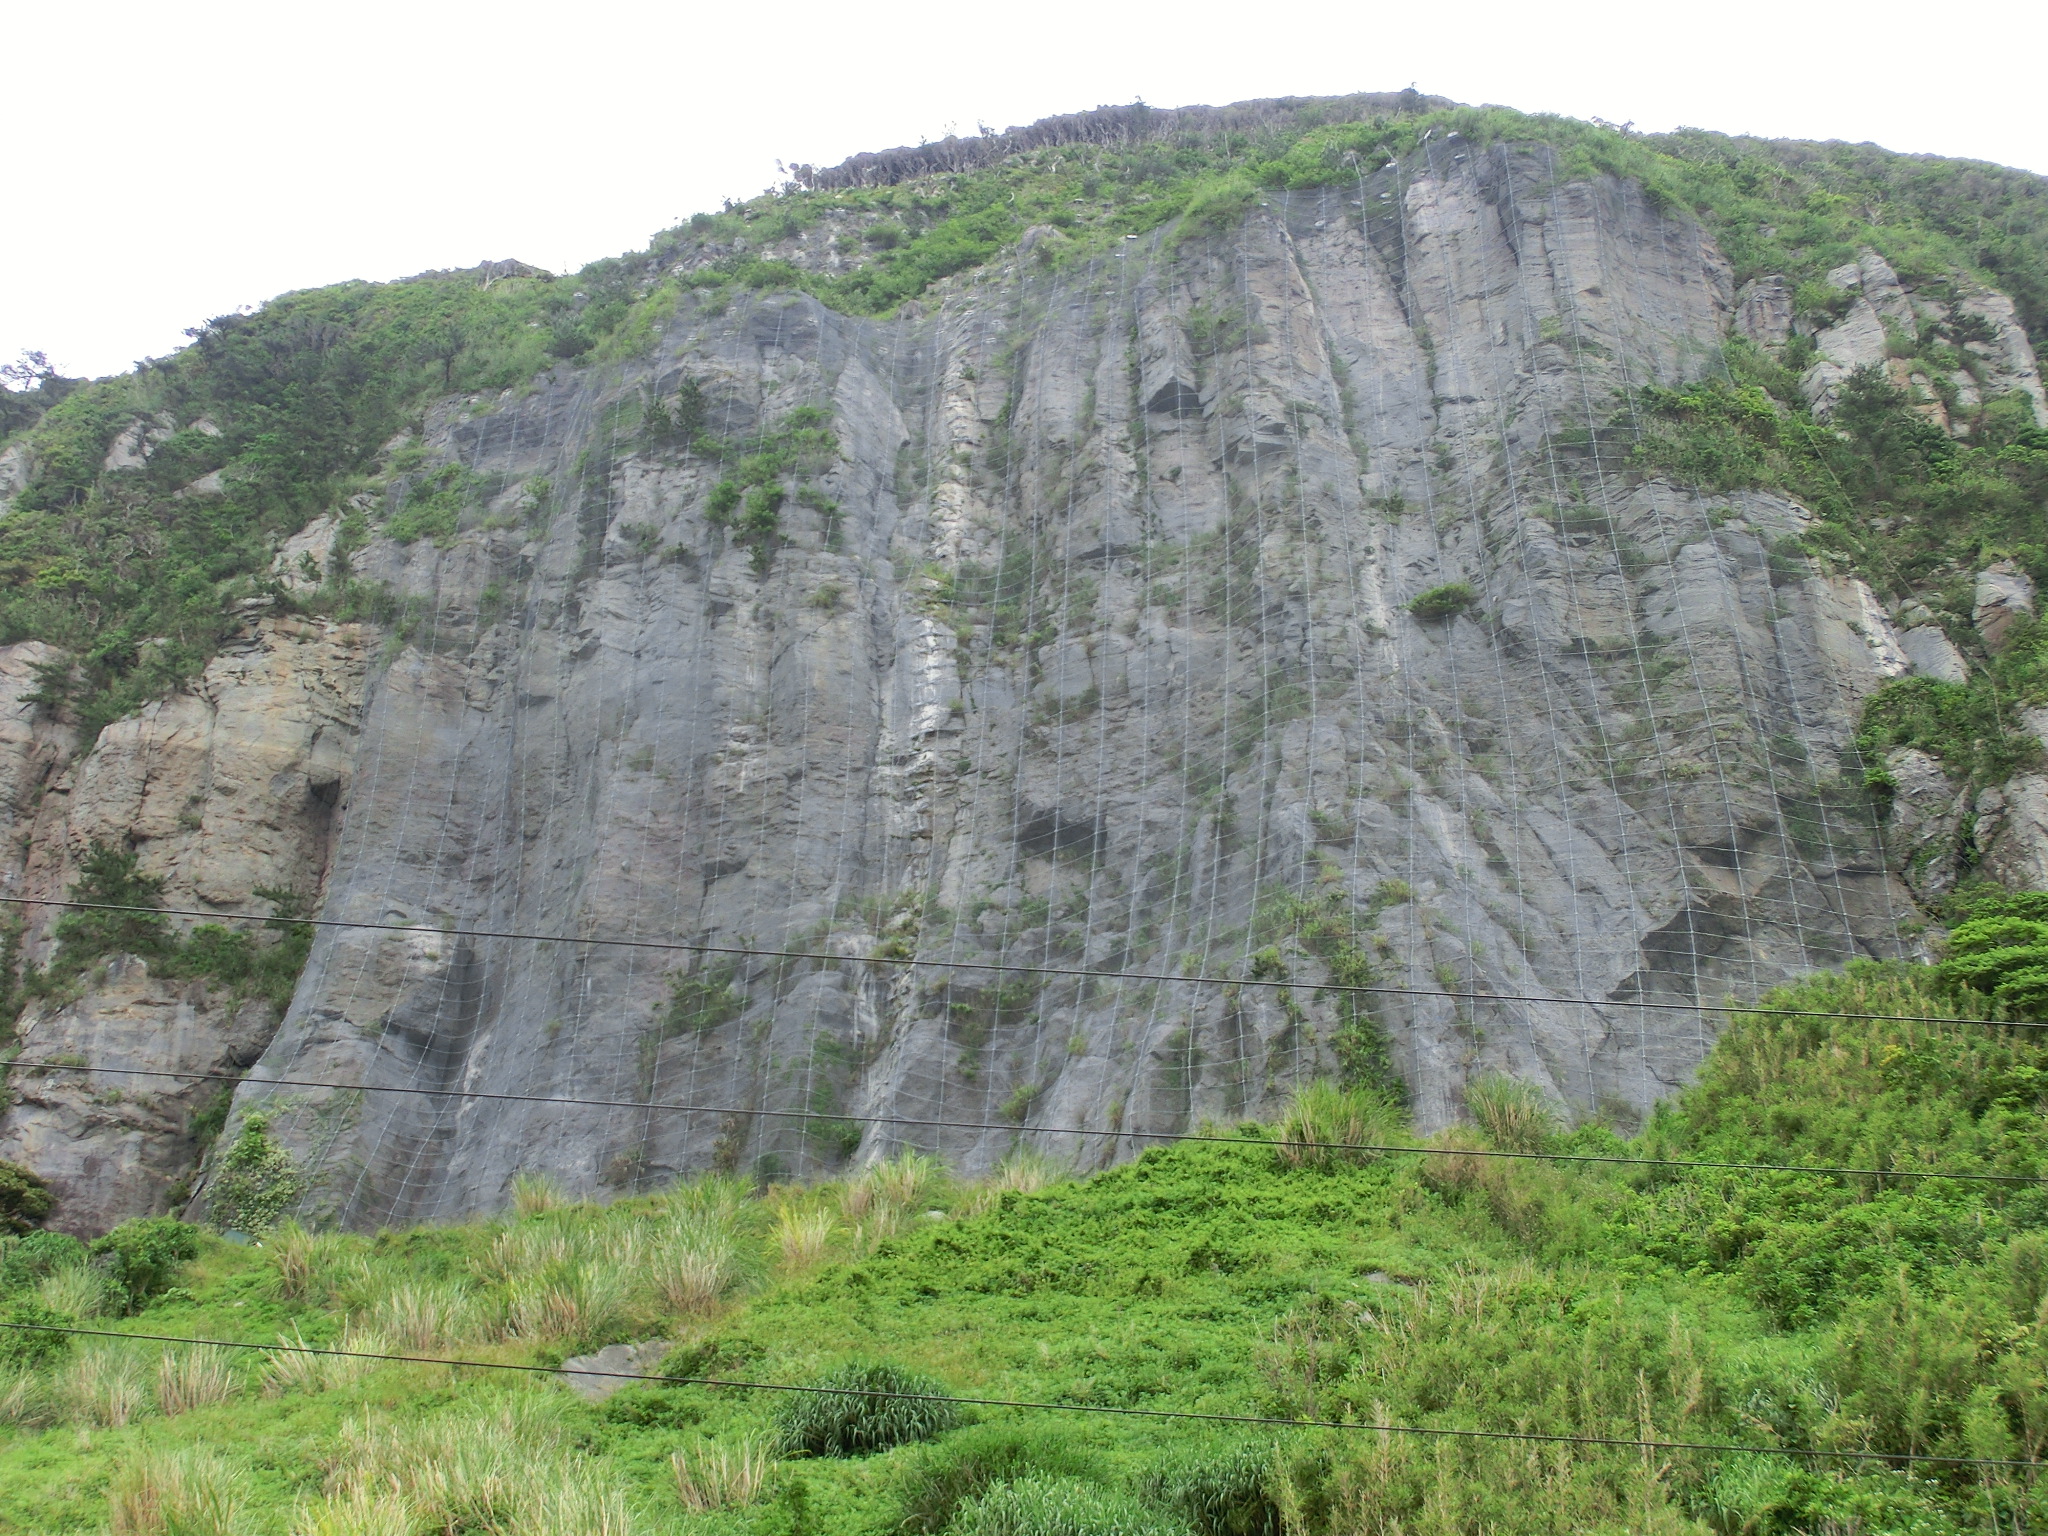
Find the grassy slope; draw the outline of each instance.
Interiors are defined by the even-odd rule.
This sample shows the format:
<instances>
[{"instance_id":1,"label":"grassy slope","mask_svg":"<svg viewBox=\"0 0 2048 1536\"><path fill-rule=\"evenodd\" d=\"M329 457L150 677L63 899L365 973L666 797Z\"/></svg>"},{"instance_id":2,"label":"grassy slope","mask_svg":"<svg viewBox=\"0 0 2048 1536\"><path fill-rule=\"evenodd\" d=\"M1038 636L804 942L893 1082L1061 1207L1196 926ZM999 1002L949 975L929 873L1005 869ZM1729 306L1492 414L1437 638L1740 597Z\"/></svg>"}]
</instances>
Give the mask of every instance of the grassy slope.
<instances>
[{"instance_id":1,"label":"grassy slope","mask_svg":"<svg viewBox=\"0 0 2048 1536\"><path fill-rule=\"evenodd\" d=\"M207 1247L183 1288L116 1328L269 1341L295 1325L313 1342L420 1312L460 1291L469 1314L418 1332L415 1346L488 1359L553 1362L575 1346L653 1334L691 1342L670 1369L797 1383L850 1356L896 1360L976 1395L1566 1433L2032 1455L2048 1435L2048 1353L2036 1339L2048 1277L2041 1188L1610 1169L1401 1156L1365 1167L1291 1168L1249 1127L1235 1143L1162 1147L1123 1168L1027 1194L932 1186L903 1200L899 1234L872 1242L879 1203L846 1220L875 1189L773 1190L731 1208L743 1279L715 1316L681 1319L649 1287L675 1266L664 1232L721 1228L718 1186L445 1230ZM635 1387L592 1409L548 1381L394 1364L328 1390L257 1394L254 1359L236 1362L242 1388L225 1404L112 1429L20 1429L0 1449L0 1530L88 1530L102 1519L107 1481L146 1444L210 1443L246 1481L249 1531L285 1531L292 1505L372 1459L361 1423L395 1422L419 1445L525 1403L511 1427L477 1432L544 1483L595 1478L636 1506L635 1530L705 1527L770 1536L881 1531L946 1516L948 1478L1021 1436L1011 1455L1140 1491L1150 1471L1245 1440L1181 1424L990 1410L937 1444L855 1461L784 1461L752 1509L685 1517L673 1496L668 1453L765 1430L777 1406L771 1394ZM1989 1500L2008 1513L2030 1501L2007 1480L1802 1471L1773 1460L1445 1442L1299 1430L1280 1438L1268 1493L1285 1493L1302 1531L1800 1530L1862 1508L1870 1530L1974 1528ZM2048 1045L1999 1029L1746 1017L1732 1026L1695 1086L1654 1119L1635 1150L1669 1155L2043 1172ZM1920 972L1872 967L1785 994L1805 1008L1941 1013L1956 1005ZM1564 1132L1495 1108L1493 1139L1552 1150L1620 1150L1604 1129ZM822 1264L783 1264L771 1225L830 1211L838 1225ZM602 1272L630 1284L618 1307L543 1327ZM598 1529L557 1513L557 1529Z\"/></svg>"}]
</instances>

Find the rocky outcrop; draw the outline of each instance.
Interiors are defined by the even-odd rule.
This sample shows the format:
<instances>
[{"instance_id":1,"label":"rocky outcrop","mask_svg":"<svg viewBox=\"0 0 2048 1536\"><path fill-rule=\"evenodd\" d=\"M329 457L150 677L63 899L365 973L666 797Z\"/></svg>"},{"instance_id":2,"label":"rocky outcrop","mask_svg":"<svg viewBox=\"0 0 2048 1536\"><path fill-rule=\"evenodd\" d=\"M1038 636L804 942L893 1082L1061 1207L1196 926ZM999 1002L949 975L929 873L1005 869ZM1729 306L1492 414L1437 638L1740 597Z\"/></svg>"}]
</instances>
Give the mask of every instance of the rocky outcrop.
<instances>
[{"instance_id":1,"label":"rocky outcrop","mask_svg":"<svg viewBox=\"0 0 2048 1536\"><path fill-rule=\"evenodd\" d=\"M1924 414L1960 436L1968 433L1967 413L2000 396L2019 393L2037 423L2048 423L2048 406L2031 346L2007 296L1966 283L1959 291L1924 292L1910 289L1881 255L1866 248L1856 260L1827 273L1826 283L1849 299L1841 317L1812 334L1818 358L1802 377L1801 387L1817 415L1831 413L1843 382L1858 369L1876 366ZM1778 345L1786 336L1777 329L1783 278L1760 278L1745 287L1739 323L1743 333L1767 345ZM1943 375L1914 360L1919 336L1928 327L1959 337L1964 366ZM1784 302L1786 332L1799 327L1787 297Z\"/></svg>"},{"instance_id":2,"label":"rocky outcrop","mask_svg":"<svg viewBox=\"0 0 2048 1536\"><path fill-rule=\"evenodd\" d=\"M0 516L4 516L14 499L27 485L31 475L32 463L27 448L18 442L0 451Z\"/></svg>"},{"instance_id":3,"label":"rocky outcrop","mask_svg":"<svg viewBox=\"0 0 2048 1536\"><path fill-rule=\"evenodd\" d=\"M2000 561L1978 573L1975 581L1972 620L1987 649L1994 651L2002 649L2014 625L2035 614L2035 590L2033 580L2012 561Z\"/></svg>"},{"instance_id":4,"label":"rocky outcrop","mask_svg":"<svg viewBox=\"0 0 2048 1536\"><path fill-rule=\"evenodd\" d=\"M261 618L194 691L110 728L81 764L32 709L0 746L34 823L19 888L59 894L91 838L130 835L180 907L263 911L258 887L318 891L324 926L282 1025L125 962L23 1020L39 1055L252 1065L233 1116L263 1108L312 1181L311 1217L363 1226L496 1209L522 1169L600 1194L710 1166L809 1176L912 1142L978 1171L1027 1138L1084 1166L1132 1154L1146 1135L1262 1115L1376 1029L1428 1129L1451 1119L1475 1073L1512 1071L1578 1113L1631 1123L1704 1055L1713 1004L1852 957L1919 953L1917 906L1953 885L1967 801L1929 758L1898 757L1891 819L1880 826L1850 747L1864 699L1889 678L1964 667L1930 611L1889 615L1867 587L1786 553L1810 517L1782 496L1705 494L1622 470L1601 431L1618 392L1696 377L1733 331L1778 347L1798 323L1782 278L1744 287L1699 226L1616 180L1569 181L1546 152L1440 142L1347 188L1266 196L1231 233L1159 232L1083 256L1053 232L881 319L850 318L794 291L684 297L646 355L436 407L421 436L430 464L464 465L478 499L453 537L371 541L351 561L404 619L374 659L361 632ZM0 1138L53 1170L77 1213L169 1197L197 1097L136 1099L107 1076L20 1083ZM742 538L719 489L799 407L829 419L838 447L786 481L773 529ZM1921 301L1873 256L1836 275L1856 295L1820 356L1841 376ZM334 514L283 544L272 572L302 590L334 562ZM714 450L676 446L638 424L689 380ZM1326 985L1368 967L1384 989L1359 1005Z\"/></svg>"},{"instance_id":5,"label":"rocky outcrop","mask_svg":"<svg viewBox=\"0 0 2048 1536\"><path fill-rule=\"evenodd\" d=\"M1887 754L1884 767L1891 781L1891 799L1885 819L1885 840L1891 863L1919 901L1933 909L1955 888L1963 867L1962 827L1973 803L1969 794L1950 780L1937 758L1916 749L1896 749Z\"/></svg>"},{"instance_id":6,"label":"rocky outcrop","mask_svg":"<svg viewBox=\"0 0 2048 1536\"><path fill-rule=\"evenodd\" d=\"M20 674L55 652L19 645L0 655L0 676L18 702L0 710L0 769L7 777L0 813L10 816L8 894L61 898L78 875L78 859L94 841L138 849L143 871L164 879L166 906L212 913L271 913L276 890L316 897L325 880L335 817L355 767L357 725L370 658L371 638L359 627L277 618L258 621L211 662L198 685L105 728L93 752L66 766L67 735L21 698ZM258 1059L278 1021L270 1006L194 980L162 981L135 957L115 957L55 996L31 1002L16 1026L22 1056L92 1066L100 1071L16 1071L0 1121L0 1156L24 1161L50 1180L59 1198L54 1224L90 1232L128 1215L160 1209L190 1183L195 1152L191 1117L224 1091L218 1082L122 1075L114 1067L169 1073L236 1073ZM59 909L30 906L22 950L31 964L47 959Z\"/></svg>"},{"instance_id":7,"label":"rocky outcrop","mask_svg":"<svg viewBox=\"0 0 2048 1536\"><path fill-rule=\"evenodd\" d=\"M1754 279L1744 285L1738 294L1733 328L1736 334L1760 345L1771 348L1782 346L1792 334L1794 319L1794 299L1792 285L1781 275L1774 274Z\"/></svg>"},{"instance_id":8,"label":"rocky outcrop","mask_svg":"<svg viewBox=\"0 0 2048 1536\"><path fill-rule=\"evenodd\" d=\"M855 320L789 293L679 312L652 356L621 371L555 374L527 393L454 402L428 422L432 454L468 465L491 494L450 546L372 544L357 562L424 618L373 689L323 910L374 927L323 929L291 1013L236 1103L264 1107L315 1178L322 1219L378 1224L495 1208L523 1167L596 1191L712 1164L803 1175L912 1140L969 1169L994 1163L1031 1123L1087 1128L1039 1141L1091 1164L1137 1150L1128 1133L1273 1112L1294 1081L1332 1068L1342 1000L1319 989L1338 950L1369 961L1393 991L1372 1000L1425 1127L1445 1121L1471 1073L1510 1069L1583 1110L1628 1118L1685 1077L1708 1043L1700 1017L1639 1006L1715 999L1855 955L1900 953L1910 896L1888 876L1867 798L1838 766L1866 694L1910 663L1870 591L1773 556L1807 514L1770 495L1706 496L1618 477L1584 430L1624 381L1686 379L1734 323L1729 267L1699 230L1614 181L1559 182L1543 155L1445 145L1348 191L1272 197L1229 239L1145 237L1091 262L1019 259L950 284L892 321ZM719 435L737 443L804 405L828 410L841 446L807 495L785 501L772 554L735 544L706 508L729 463L644 445L620 412L691 378ZM691 1114L463 1099L458 1090L706 1105ZM1473 589L1462 614L1418 620L1405 605L1446 581ZM606 936L783 952L727 958L587 943ZM1286 975L1290 992L1172 979ZM283 1077L363 1086L329 1093L265 1085Z\"/></svg>"},{"instance_id":9,"label":"rocky outcrop","mask_svg":"<svg viewBox=\"0 0 2048 1536\"><path fill-rule=\"evenodd\" d=\"M1968 677L1967 661L1939 624L1929 622L1907 628L1900 635L1899 644L1914 673L1948 683L1964 683Z\"/></svg>"},{"instance_id":10,"label":"rocky outcrop","mask_svg":"<svg viewBox=\"0 0 2048 1536\"><path fill-rule=\"evenodd\" d=\"M1827 274L1827 283L1838 291L1855 295L1844 316L1821 330L1813 337L1818 359L1801 379L1802 389L1818 415L1831 412L1842 383L1859 368L1885 365L1890 357L1890 335L1913 336L1919 324L1912 305L1894 270L1874 250L1861 252L1858 261L1841 266Z\"/></svg>"},{"instance_id":11,"label":"rocky outcrop","mask_svg":"<svg viewBox=\"0 0 2048 1536\"><path fill-rule=\"evenodd\" d=\"M0 853L0 895L22 896L20 877L25 851L31 845L44 790L75 750L73 733L36 699L42 688L42 671L64 661L63 652L42 642L33 641L0 647Z\"/></svg>"},{"instance_id":12,"label":"rocky outcrop","mask_svg":"<svg viewBox=\"0 0 2048 1536\"><path fill-rule=\"evenodd\" d=\"M2038 759L2001 785L1986 789L1978 798L1973 835L1984 875L2014 890L2048 890L2048 776ZM2020 711L2020 725L2042 747L2048 750L2048 708L2036 707Z\"/></svg>"},{"instance_id":13,"label":"rocky outcrop","mask_svg":"<svg viewBox=\"0 0 2048 1536\"><path fill-rule=\"evenodd\" d=\"M84 1235L96 1234L128 1217L182 1207L202 1148L193 1120L229 1091L213 1074L237 1074L258 1059L277 1022L267 1001L216 996L202 980L160 980L135 956L116 956L90 974L74 999L31 1009L21 1022L18 1039L23 1057L58 1066L16 1068L8 1078L9 1100L0 1126L0 1155L30 1166L49 1182L58 1199L48 1225Z\"/></svg>"}]
</instances>

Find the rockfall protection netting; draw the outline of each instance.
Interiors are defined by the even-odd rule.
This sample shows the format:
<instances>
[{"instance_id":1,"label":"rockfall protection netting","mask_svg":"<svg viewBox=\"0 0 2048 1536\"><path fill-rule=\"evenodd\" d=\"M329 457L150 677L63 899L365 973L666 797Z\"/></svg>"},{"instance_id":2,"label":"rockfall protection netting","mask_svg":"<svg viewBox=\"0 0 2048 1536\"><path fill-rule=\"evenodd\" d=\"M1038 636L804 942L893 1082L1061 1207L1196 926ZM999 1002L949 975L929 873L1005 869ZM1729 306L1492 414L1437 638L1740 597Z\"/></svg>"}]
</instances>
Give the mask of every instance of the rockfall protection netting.
<instances>
[{"instance_id":1,"label":"rockfall protection netting","mask_svg":"<svg viewBox=\"0 0 2048 1536\"><path fill-rule=\"evenodd\" d=\"M1909 948L1850 740L1862 697L1898 667L1867 592L1781 553L1804 512L1764 493L1706 494L1637 471L1614 421L1642 389L1716 371L1732 303L1726 267L1698 227L1617 181L1571 181L1543 150L1437 141L1346 186L1265 196L1240 229L1164 231L1056 264L1024 251L882 320L849 318L790 292L685 301L650 355L436 410L427 446L476 475L480 505L452 543L373 544L360 568L399 593L404 614L371 691L324 894L325 916L430 931L321 930L290 1015L236 1097L238 1114L262 1105L312 1177L311 1213L361 1226L495 1209L521 1170L621 1191L712 1165L803 1178L913 1144L971 1171L998 1163L1024 1133L910 1125L912 1119L1086 1127L1033 1141L1084 1167L1141 1149L1131 1134L1273 1115L1295 1084L1319 1075L1401 1084L1425 1128L1456 1116L1465 1084L1495 1070L1532 1080L1573 1112L1630 1124L1704 1055L1716 1016L1626 1006L1746 998L1802 971ZM796 1121L265 1087L282 1078L808 1110ZM798 950L805 958L703 958L473 936L481 928ZM1287 980L1287 988L1132 979L1134 972ZM1427 994L1363 999L1323 988L1368 977ZM1081 969L1086 977L976 972L968 961ZM690 401L694 431L660 431ZM933 966L874 966L876 949Z\"/></svg>"}]
</instances>

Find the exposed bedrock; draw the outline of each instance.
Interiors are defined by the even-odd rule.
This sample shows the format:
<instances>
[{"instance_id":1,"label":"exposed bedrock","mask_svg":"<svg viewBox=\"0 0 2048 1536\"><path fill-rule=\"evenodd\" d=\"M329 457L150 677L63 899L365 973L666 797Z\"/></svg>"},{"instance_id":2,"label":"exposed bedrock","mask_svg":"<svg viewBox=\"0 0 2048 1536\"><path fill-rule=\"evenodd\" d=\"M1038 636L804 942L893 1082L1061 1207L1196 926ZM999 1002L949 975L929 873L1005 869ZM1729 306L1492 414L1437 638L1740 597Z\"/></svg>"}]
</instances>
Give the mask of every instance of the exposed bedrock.
<instances>
[{"instance_id":1,"label":"exposed bedrock","mask_svg":"<svg viewBox=\"0 0 2048 1536\"><path fill-rule=\"evenodd\" d=\"M428 420L427 447L481 476L485 502L449 544L372 542L356 568L393 585L409 617L369 682L324 861L323 915L410 929L323 928L289 1013L237 1094L237 1115L263 1105L313 1178L312 1214L363 1226L498 1208L520 1170L550 1170L579 1192L621 1190L713 1165L808 1176L910 1142L980 1170L1026 1139L1089 1166L1141 1150L1135 1135L1273 1114L1294 1083L1337 1067L1332 963L1365 960L1388 989L1371 1002L1425 1129L1450 1119L1471 1076L1502 1069L1624 1124L1688 1076L1711 1040L1705 1004L1859 956L1911 953L1916 913L1843 756L1867 693L1915 664L1871 592L1781 552L1807 513L1772 495L1705 496L1633 474L1599 426L1628 391L1710 369L1738 313L1728 266L1700 229L1616 181L1560 182L1542 154L1442 151L1428 171L1267 200L1229 237L1147 237L1056 267L1031 252L947 284L890 320L851 319L789 292L679 311L648 358L445 405ZM808 405L828 411L839 450L783 503L773 550L743 546L706 504L735 463L650 443L639 412L689 378L701 387L711 434L735 445ZM787 954L723 957L590 941L670 941ZM531 1102L548 1097L702 1105L692 1112ZM1406 605L1447 583L1468 587L1424 619ZM1750 294L1745 324L1770 330L1777 299Z\"/></svg>"},{"instance_id":2,"label":"exposed bedrock","mask_svg":"<svg viewBox=\"0 0 2048 1536\"><path fill-rule=\"evenodd\" d=\"M0 650L0 813L6 819L4 890L13 896L62 897L77 877L80 858L94 842L137 849L142 870L163 879L165 906L209 914L272 913L260 891L295 891L316 899L324 883L331 830L356 760L356 720L368 666L369 639L358 626L264 618L222 649L197 686L105 728L91 754L66 764L70 743L31 701L34 664L55 659L50 647L20 645ZM116 956L50 995L30 1001L16 1025L21 1056L101 1070L16 1070L0 1120L0 1156L22 1161L50 1180L60 1199L53 1222L70 1230L98 1231L127 1216L159 1211L190 1185L197 1148L192 1116L226 1089L205 1077L135 1076L115 1068L162 1074L233 1074L257 1061L279 1021L269 1004L195 979L161 980L136 956ZM10 908L26 917L22 948L31 963L48 960L57 908Z\"/></svg>"}]
</instances>

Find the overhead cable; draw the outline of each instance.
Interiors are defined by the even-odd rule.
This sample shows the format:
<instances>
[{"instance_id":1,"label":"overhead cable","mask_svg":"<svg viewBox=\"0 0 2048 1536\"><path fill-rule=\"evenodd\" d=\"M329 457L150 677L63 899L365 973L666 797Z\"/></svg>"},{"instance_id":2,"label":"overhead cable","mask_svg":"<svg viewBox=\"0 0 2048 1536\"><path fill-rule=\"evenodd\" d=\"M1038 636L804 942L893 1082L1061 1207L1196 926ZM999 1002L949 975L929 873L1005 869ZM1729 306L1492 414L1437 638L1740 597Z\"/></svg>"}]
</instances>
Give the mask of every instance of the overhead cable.
<instances>
[{"instance_id":1,"label":"overhead cable","mask_svg":"<svg viewBox=\"0 0 2048 1536\"><path fill-rule=\"evenodd\" d=\"M964 959L887 955L852 955L664 940L548 934L496 929L442 928L432 924L396 924L332 918L269 916L0 895L0 903L279 925L295 924L453 939L483 939L648 949L694 954L834 964L867 964L986 971L1101 981L1137 981L1434 998L1483 1003L1520 1003L1780 1017L1904 1022L2048 1030L2048 1022L1970 1019L1955 1016L1877 1013L1872 1011L1772 1007L1735 1003L1710 1004L1484 992L1311 981L1256 976L1234 977L1081 968Z\"/></svg>"}]
</instances>

